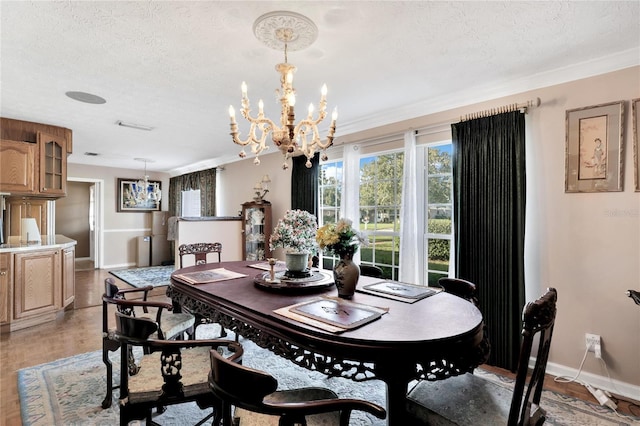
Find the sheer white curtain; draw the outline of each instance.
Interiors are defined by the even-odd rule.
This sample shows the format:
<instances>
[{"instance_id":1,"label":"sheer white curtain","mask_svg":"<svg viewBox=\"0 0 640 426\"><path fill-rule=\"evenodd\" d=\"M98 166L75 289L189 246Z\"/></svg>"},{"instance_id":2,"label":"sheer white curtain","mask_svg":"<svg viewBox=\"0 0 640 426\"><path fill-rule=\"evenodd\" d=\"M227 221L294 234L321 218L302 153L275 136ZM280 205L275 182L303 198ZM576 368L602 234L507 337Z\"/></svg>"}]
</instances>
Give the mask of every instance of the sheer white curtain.
<instances>
[{"instance_id":1,"label":"sheer white curtain","mask_svg":"<svg viewBox=\"0 0 640 426\"><path fill-rule=\"evenodd\" d=\"M417 183L418 179L416 166L417 160L415 131L407 131L404 135L404 160L401 213L400 234L400 271L399 280L408 283L419 283L420 275L420 268L421 260L419 256L419 242L422 237L422 233L418 227L418 200L423 198L418 196L417 190L418 186Z\"/></svg>"},{"instance_id":2,"label":"sheer white curtain","mask_svg":"<svg viewBox=\"0 0 640 426\"><path fill-rule=\"evenodd\" d=\"M360 146L356 144L344 145L343 152L343 169L342 192L342 200L341 205L340 218L344 218L351 219L356 227L358 226L360 213L359 204L360 170L359 164L360 158L359 150ZM360 263L360 251L356 251L353 259L356 263Z\"/></svg>"}]
</instances>

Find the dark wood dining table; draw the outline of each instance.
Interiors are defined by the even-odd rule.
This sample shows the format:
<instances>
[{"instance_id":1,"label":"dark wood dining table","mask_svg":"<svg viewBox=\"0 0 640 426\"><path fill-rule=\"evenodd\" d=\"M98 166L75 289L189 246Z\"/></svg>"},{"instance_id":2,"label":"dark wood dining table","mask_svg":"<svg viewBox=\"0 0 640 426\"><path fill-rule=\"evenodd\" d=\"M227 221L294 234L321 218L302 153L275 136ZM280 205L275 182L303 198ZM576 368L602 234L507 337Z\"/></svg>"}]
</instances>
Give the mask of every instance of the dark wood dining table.
<instances>
[{"instance_id":1,"label":"dark wood dining table","mask_svg":"<svg viewBox=\"0 0 640 426\"><path fill-rule=\"evenodd\" d=\"M172 274L167 293L178 311L183 307L214 322L303 367L336 377L344 377L357 381L380 379L387 384L386 400L389 426L405 425L407 385L414 379L439 380L471 370L478 365L483 357L479 352L483 338L483 320L480 311L469 301L444 292L410 303L357 292L351 301L358 304L389 309L379 319L356 328L337 333L321 329L278 314L273 311L292 305L312 300L322 296L336 297L337 293L335 286L322 287L313 291L281 291L277 289L267 289L254 283L254 279L265 272L250 266L259 262L238 261L234 262L211 263L179 269ZM208 283L191 284L178 276L186 273L211 270L216 268L241 273L244 277ZM361 276L358 283L358 288L381 279Z\"/></svg>"}]
</instances>

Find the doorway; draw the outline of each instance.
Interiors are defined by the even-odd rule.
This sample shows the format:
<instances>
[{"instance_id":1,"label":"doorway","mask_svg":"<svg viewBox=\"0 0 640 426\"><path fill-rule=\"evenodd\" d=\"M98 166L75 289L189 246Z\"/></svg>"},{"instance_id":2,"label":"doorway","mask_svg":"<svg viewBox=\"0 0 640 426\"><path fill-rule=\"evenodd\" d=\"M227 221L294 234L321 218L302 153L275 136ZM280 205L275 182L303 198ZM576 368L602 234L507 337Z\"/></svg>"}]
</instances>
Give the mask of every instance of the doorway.
<instances>
[{"instance_id":1,"label":"doorway","mask_svg":"<svg viewBox=\"0 0 640 426\"><path fill-rule=\"evenodd\" d=\"M76 250L76 270L100 269L103 264L103 237L102 233L103 213L103 195L104 181L99 179L79 178L68 177L67 182L67 196L56 201L55 229L56 233L64 235L77 241Z\"/></svg>"}]
</instances>

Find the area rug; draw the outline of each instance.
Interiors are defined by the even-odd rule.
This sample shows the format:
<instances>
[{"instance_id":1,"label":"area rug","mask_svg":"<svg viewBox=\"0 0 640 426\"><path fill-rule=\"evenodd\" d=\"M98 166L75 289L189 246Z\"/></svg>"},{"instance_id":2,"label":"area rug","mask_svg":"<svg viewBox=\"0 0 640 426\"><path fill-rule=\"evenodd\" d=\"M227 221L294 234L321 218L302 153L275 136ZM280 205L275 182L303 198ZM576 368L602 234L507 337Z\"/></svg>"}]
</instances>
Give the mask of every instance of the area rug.
<instances>
[{"instance_id":1,"label":"area rug","mask_svg":"<svg viewBox=\"0 0 640 426\"><path fill-rule=\"evenodd\" d=\"M101 351L95 351L24 369L18 371L18 385L23 425L75 425L113 425L118 423L118 390L114 391L112 407L102 410L101 403L106 391L105 368L101 358ZM328 378L320 373L308 371L241 338L241 342L245 349L244 364L270 372L277 378L281 389L309 386L321 386L333 389L339 396L365 399L383 405L385 400L385 384L376 380L357 383L343 378ZM542 404L549 416L545 425L603 426L636 424L640 419L626 416L619 417L603 407L545 390ZM194 403L168 407L167 411L153 419L161 424L168 425L194 424L203 417L204 413ZM353 412L350 425L355 426L375 425L382 426L387 422L361 412ZM512 380L477 369L477 373L506 387L512 387ZM198 328L199 338L218 335L217 325L206 325ZM112 355L115 376L118 377L118 352Z\"/></svg>"},{"instance_id":2,"label":"area rug","mask_svg":"<svg viewBox=\"0 0 640 426\"><path fill-rule=\"evenodd\" d=\"M155 287L170 285L170 276L175 270L173 265L168 266L160 266L137 268L117 270L108 271L109 273L130 285L137 288L151 285Z\"/></svg>"}]
</instances>

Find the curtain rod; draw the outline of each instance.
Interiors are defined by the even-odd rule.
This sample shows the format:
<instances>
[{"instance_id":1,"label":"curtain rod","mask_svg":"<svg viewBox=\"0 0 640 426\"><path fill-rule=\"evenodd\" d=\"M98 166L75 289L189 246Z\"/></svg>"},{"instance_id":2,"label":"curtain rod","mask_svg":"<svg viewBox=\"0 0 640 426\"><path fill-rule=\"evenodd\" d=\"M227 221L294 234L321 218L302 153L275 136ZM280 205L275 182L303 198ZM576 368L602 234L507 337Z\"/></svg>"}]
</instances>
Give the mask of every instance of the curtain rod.
<instances>
[{"instance_id":1,"label":"curtain rod","mask_svg":"<svg viewBox=\"0 0 640 426\"><path fill-rule=\"evenodd\" d=\"M539 97L532 100L529 100L523 103L517 103L505 105L499 107L493 108L486 110L465 115L460 117L460 121L466 121L474 119L481 118L508 112L512 112L518 110L525 110L522 112L526 113L529 108L537 107L542 103Z\"/></svg>"}]
</instances>

